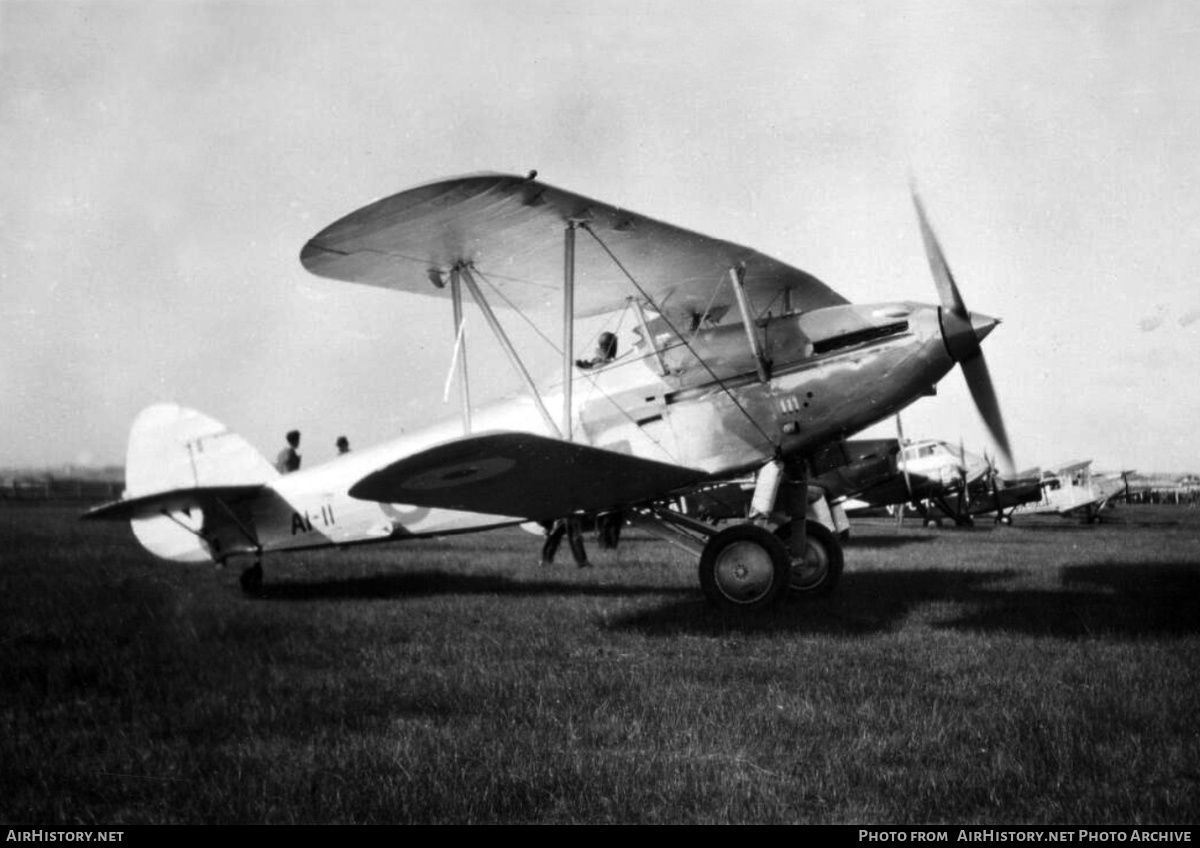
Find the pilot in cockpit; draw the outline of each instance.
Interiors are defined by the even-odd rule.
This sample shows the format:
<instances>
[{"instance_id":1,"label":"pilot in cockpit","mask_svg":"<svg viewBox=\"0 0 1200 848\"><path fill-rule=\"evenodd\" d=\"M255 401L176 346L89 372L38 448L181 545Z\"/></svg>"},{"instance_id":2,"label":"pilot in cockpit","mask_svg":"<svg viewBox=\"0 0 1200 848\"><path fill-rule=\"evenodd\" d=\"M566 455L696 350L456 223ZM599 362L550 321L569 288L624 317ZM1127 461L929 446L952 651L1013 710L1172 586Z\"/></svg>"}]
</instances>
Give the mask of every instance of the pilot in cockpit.
<instances>
[{"instance_id":1,"label":"pilot in cockpit","mask_svg":"<svg viewBox=\"0 0 1200 848\"><path fill-rule=\"evenodd\" d=\"M581 369L588 370L598 367L615 359L617 354L617 338L615 334L610 332L602 332L599 337L596 350L592 358L587 360L576 360L576 366Z\"/></svg>"}]
</instances>

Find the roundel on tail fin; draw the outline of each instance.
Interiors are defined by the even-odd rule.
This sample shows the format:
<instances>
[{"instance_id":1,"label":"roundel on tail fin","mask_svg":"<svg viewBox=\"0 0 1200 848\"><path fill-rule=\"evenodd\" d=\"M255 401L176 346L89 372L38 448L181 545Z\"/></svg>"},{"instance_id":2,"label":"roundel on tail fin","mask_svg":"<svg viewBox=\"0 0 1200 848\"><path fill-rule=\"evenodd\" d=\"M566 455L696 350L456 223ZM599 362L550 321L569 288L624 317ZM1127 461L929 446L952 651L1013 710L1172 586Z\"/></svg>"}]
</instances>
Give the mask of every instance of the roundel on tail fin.
<instances>
[{"instance_id":1,"label":"roundel on tail fin","mask_svg":"<svg viewBox=\"0 0 1200 848\"><path fill-rule=\"evenodd\" d=\"M159 516L132 519L131 524L134 535L142 546L153 555L172 561L189 563L210 562L213 558L207 543L197 535L203 522L202 510L192 509L189 514L181 511Z\"/></svg>"}]
</instances>

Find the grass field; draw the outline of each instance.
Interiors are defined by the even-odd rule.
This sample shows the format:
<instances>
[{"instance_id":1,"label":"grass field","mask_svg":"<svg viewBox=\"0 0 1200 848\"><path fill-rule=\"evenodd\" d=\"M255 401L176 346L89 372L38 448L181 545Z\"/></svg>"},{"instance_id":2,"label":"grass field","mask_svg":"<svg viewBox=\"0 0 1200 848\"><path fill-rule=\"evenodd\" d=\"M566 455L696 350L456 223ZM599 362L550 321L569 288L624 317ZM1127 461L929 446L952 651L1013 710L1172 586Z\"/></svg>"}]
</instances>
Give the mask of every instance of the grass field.
<instances>
[{"instance_id":1,"label":"grass field","mask_svg":"<svg viewBox=\"0 0 1200 848\"><path fill-rule=\"evenodd\" d=\"M234 569L164 564L142 552L126 526L78 522L79 507L22 505L0 508L0 816L7 823L455 822L706 823L710 822L1192 824L1200 819L1200 512L1178 507L1122 507L1101 527L1047 521L997 529L927 531L884 521L856 525L841 588L825 602L793 602L760 617L723 617L703 602L692 561L664 544L633 534L613 553L588 545L598 568L536 567L539 539L517 530L267 560L265 597L243 598Z\"/></svg>"}]
</instances>

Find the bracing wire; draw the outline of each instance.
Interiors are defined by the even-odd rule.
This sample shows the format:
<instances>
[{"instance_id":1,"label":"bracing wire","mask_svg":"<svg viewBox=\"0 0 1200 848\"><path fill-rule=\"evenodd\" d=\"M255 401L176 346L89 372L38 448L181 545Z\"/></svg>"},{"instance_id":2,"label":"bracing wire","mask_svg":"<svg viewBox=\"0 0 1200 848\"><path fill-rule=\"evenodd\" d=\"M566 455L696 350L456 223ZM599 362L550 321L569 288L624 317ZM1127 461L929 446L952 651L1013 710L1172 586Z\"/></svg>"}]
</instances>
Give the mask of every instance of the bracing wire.
<instances>
[{"instance_id":1,"label":"bracing wire","mask_svg":"<svg viewBox=\"0 0 1200 848\"><path fill-rule=\"evenodd\" d=\"M708 317L718 295L728 280L728 275L722 274L719 278L710 298L703 311L691 335L693 339L698 335L705 321Z\"/></svg>"},{"instance_id":2,"label":"bracing wire","mask_svg":"<svg viewBox=\"0 0 1200 848\"><path fill-rule=\"evenodd\" d=\"M776 448L780 447L749 413L724 381L719 378L704 359L696 351L689 340L684 337L644 289L594 230L584 221L579 226L591 235L614 263L647 302L656 310L669 329L682 343L701 365L713 380L730 399L733 404L759 433L767 443Z\"/></svg>"},{"instance_id":3,"label":"bracing wire","mask_svg":"<svg viewBox=\"0 0 1200 848\"><path fill-rule=\"evenodd\" d=\"M475 276L480 279L496 294L500 297L509 308L516 312L519 317L533 329L535 333L553 349L557 354L561 355L561 349L556 343L543 333L539 327L519 308L505 295L503 291L489 280L486 274L476 267L471 266Z\"/></svg>"},{"instance_id":4,"label":"bracing wire","mask_svg":"<svg viewBox=\"0 0 1200 848\"><path fill-rule=\"evenodd\" d=\"M561 355L561 349L556 343L543 333L539 327L520 309L513 304L498 287L493 284L478 268L473 268L476 277L480 279L528 324L540 338L544 340L557 354ZM589 377L588 381L594 391L598 392L624 417L630 422L636 425L636 421L627 411L602 389ZM673 453L657 439L643 430L644 435L666 455L673 458ZM619 319L615 332L619 332L625 318L629 311L630 305L627 301ZM598 338L598 333L593 339Z\"/></svg>"}]
</instances>

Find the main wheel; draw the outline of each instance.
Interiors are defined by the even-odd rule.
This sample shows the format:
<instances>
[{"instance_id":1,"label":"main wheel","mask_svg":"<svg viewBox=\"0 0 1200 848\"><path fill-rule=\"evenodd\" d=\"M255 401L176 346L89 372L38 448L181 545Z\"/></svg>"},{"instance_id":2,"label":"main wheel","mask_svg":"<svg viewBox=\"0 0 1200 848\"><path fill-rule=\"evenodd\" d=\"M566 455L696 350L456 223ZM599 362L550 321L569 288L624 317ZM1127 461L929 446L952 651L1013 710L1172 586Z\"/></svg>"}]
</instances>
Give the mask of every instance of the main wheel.
<instances>
[{"instance_id":1,"label":"main wheel","mask_svg":"<svg viewBox=\"0 0 1200 848\"><path fill-rule=\"evenodd\" d=\"M809 519L805 523L807 542L804 557L791 560L789 587L792 592L799 595L814 597L823 597L831 593L836 587L844 569L844 557L842 548L835 534L824 525ZM774 535L788 547L795 522L788 522L779 527Z\"/></svg>"},{"instance_id":2,"label":"main wheel","mask_svg":"<svg viewBox=\"0 0 1200 848\"><path fill-rule=\"evenodd\" d=\"M722 530L709 540L702 553L699 565L699 577L702 588L709 601L720 608L747 611L756 611L773 606L781 600L788 587L790 571L789 556L784 544L768 531L755 525L741 524Z\"/></svg>"}]
</instances>

